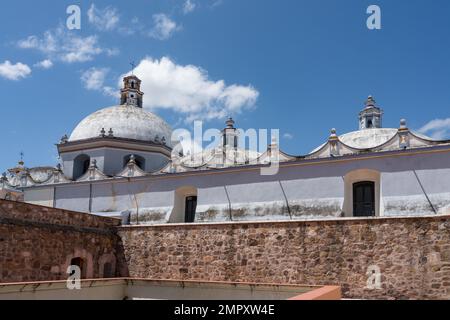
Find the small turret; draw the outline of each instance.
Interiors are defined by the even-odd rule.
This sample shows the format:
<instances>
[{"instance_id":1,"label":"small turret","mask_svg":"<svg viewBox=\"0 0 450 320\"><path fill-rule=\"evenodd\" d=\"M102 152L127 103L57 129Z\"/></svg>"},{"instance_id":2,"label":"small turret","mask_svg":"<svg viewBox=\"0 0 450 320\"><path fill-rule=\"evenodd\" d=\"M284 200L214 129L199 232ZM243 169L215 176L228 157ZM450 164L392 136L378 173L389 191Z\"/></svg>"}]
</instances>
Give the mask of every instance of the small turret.
<instances>
[{"instance_id":1,"label":"small turret","mask_svg":"<svg viewBox=\"0 0 450 320\"><path fill-rule=\"evenodd\" d=\"M123 78L124 86L121 90L121 98L120 105L127 105L142 108L143 104L143 97L144 93L140 91L141 81L139 78L133 75Z\"/></svg>"},{"instance_id":2,"label":"small turret","mask_svg":"<svg viewBox=\"0 0 450 320\"><path fill-rule=\"evenodd\" d=\"M226 148L232 148L236 149L238 146L238 132L236 128L234 127L235 123L235 121L230 117L226 122L226 128L222 130L223 138L223 147Z\"/></svg>"},{"instance_id":3,"label":"small turret","mask_svg":"<svg viewBox=\"0 0 450 320\"><path fill-rule=\"evenodd\" d=\"M376 101L374 100L373 96L369 96L365 103L365 107L359 114L359 126L360 130L366 129L377 128L382 128L382 120L383 112L381 108L376 105Z\"/></svg>"}]
</instances>

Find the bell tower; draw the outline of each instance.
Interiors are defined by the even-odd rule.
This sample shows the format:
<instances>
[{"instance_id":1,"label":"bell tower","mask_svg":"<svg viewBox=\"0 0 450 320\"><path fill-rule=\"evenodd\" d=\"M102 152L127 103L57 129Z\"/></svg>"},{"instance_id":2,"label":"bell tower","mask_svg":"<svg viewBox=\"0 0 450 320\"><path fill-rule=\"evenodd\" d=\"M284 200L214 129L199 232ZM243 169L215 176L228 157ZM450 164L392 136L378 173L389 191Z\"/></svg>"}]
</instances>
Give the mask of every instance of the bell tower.
<instances>
[{"instance_id":1,"label":"bell tower","mask_svg":"<svg viewBox=\"0 0 450 320\"><path fill-rule=\"evenodd\" d=\"M378 128L382 128L382 120L383 112L381 108L376 105L376 102L372 96L369 96L365 103L365 107L359 114L359 129L361 130L365 129Z\"/></svg>"},{"instance_id":2,"label":"bell tower","mask_svg":"<svg viewBox=\"0 0 450 320\"><path fill-rule=\"evenodd\" d=\"M143 97L144 93L140 91L141 81L139 78L133 75L123 78L124 86L121 90L121 98L120 105L128 105L140 108L142 108L143 104Z\"/></svg>"}]
</instances>

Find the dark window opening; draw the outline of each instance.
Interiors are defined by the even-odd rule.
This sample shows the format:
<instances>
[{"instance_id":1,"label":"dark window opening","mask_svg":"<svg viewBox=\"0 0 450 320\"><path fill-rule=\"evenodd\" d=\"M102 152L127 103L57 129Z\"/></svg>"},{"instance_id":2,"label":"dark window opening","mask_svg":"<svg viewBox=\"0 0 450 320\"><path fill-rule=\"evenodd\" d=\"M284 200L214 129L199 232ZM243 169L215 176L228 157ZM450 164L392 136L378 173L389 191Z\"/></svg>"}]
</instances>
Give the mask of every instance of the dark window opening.
<instances>
[{"instance_id":1,"label":"dark window opening","mask_svg":"<svg viewBox=\"0 0 450 320\"><path fill-rule=\"evenodd\" d=\"M80 268L81 274L81 279L86 279L86 265L85 260L79 257L78 257L71 259L71 266L77 266Z\"/></svg>"},{"instance_id":2,"label":"dark window opening","mask_svg":"<svg viewBox=\"0 0 450 320\"><path fill-rule=\"evenodd\" d=\"M195 220L195 216L197 205L197 196L191 196L186 198L185 211L185 222L188 223L193 223Z\"/></svg>"},{"instance_id":3,"label":"dark window opening","mask_svg":"<svg viewBox=\"0 0 450 320\"><path fill-rule=\"evenodd\" d=\"M144 158L140 156L134 155L136 165L140 168L140 169L145 171L145 158ZM126 155L128 156L124 157L124 166L125 168L130 161L132 155Z\"/></svg>"},{"instance_id":4,"label":"dark window opening","mask_svg":"<svg viewBox=\"0 0 450 320\"><path fill-rule=\"evenodd\" d=\"M353 215L356 217L368 217L375 216L375 183L366 181L367 182L361 182L353 184Z\"/></svg>"},{"instance_id":5,"label":"dark window opening","mask_svg":"<svg viewBox=\"0 0 450 320\"><path fill-rule=\"evenodd\" d=\"M373 123L371 119L369 119L367 123L367 127L370 128L374 127L373 126Z\"/></svg>"},{"instance_id":6,"label":"dark window opening","mask_svg":"<svg viewBox=\"0 0 450 320\"><path fill-rule=\"evenodd\" d=\"M103 278L112 278L113 276L112 268L112 264L108 262L103 265Z\"/></svg>"},{"instance_id":7,"label":"dark window opening","mask_svg":"<svg viewBox=\"0 0 450 320\"><path fill-rule=\"evenodd\" d=\"M87 155L80 155L75 158L74 162L73 171L73 179L76 180L83 176L88 170L90 166L90 157Z\"/></svg>"}]
</instances>

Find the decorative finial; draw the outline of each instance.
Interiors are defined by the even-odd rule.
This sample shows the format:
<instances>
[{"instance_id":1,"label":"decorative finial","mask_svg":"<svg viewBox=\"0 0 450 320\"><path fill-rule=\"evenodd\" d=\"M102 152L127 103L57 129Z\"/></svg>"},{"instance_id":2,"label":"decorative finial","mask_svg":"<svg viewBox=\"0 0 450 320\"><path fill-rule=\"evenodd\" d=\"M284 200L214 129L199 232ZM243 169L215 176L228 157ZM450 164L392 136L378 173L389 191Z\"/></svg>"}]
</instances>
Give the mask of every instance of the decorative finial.
<instances>
[{"instance_id":1,"label":"decorative finial","mask_svg":"<svg viewBox=\"0 0 450 320\"><path fill-rule=\"evenodd\" d=\"M60 163L58 163L56 167L57 171L62 171L62 167Z\"/></svg>"},{"instance_id":2,"label":"decorative finial","mask_svg":"<svg viewBox=\"0 0 450 320\"><path fill-rule=\"evenodd\" d=\"M278 144L278 139L276 135L275 134L271 136L271 145L274 146Z\"/></svg>"},{"instance_id":3,"label":"decorative finial","mask_svg":"<svg viewBox=\"0 0 450 320\"><path fill-rule=\"evenodd\" d=\"M24 165L24 152L20 152L20 161L18 163L22 168Z\"/></svg>"},{"instance_id":4,"label":"decorative finial","mask_svg":"<svg viewBox=\"0 0 450 320\"><path fill-rule=\"evenodd\" d=\"M60 144L63 144L68 143L69 138L68 137L66 133L61 139L60 142Z\"/></svg>"},{"instance_id":5,"label":"decorative finial","mask_svg":"<svg viewBox=\"0 0 450 320\"><path fill-rule=\"evenodd\" d=\"M154 139L154 140L156 143L160 143L159 136L160 135L156 135Z\"/></svg>"},{"instance_id":6,"label":"decorative finial","mask_svg":"<svg viewBox=\"0 0 450 320\"><path fill-rule=\"evenodd\" d=\"M337 130L334 128L333 127L330 131L330 137L328 138L333 139L337 138Z\"/></svg>"},{"instance_id":7,"label":"decorative finial","mask_svg":"<svg viewBox=\"0 0 450 320\"><path fill-rule=\"evenodd\" d=\"M109 138L110 137L114 137L114 133L112 129L111 127L108 133Z\"/></svg>"},{"instance_id":8,"label":"decorative finial","mask_svg":"<svg viewBox=\"0 0 450 320\"><path fill-rule=\"evenodd\" d=\"M226 122L227 128L234 128L235 121L234 121L232 117L230 117Z\"/></svg>"},{"instance_id":9,"label":"decorative finial","mask_svg":"<svg viewBox=\"0 0 450 320\"><path fill-rule=\"evenodd\" d=\"M406 129L407 127L407 123L406 119L401 119L400 122L400 128L402 129Z\"/></svg>"},{"instance_id":10,"label":"decorative finial","mask_svg":"<svg viewBox=\"0 0 450 320\"><path fill-rule=\"evenodd\" d=\"M91 169L96 169L97 167L97 160L96 159L92 159L91 164Z\"/></svg>"},{"instance_id":11,"label":"decorative finial","mask_svg":"<svg viewBox=\"0 0 450 320\"><path fill-rule=\"evenodd\" d=\"M2 175L1 179L0 179L2 182L7 181L8 181L6 172L3 172Z\"/></svg>"},{"instance_id":12,"label":"decorative finial","mask_svg":"<svg viewBox=\"0 0 450 320\"><path fill-rule=\"evenodd\" d=\"M100 132L100 136L103 137L107 136L106 135L106 132L104 128L102 128Z\"/></svg>"},{"instance_id":13,"label":"decorative finial","mask_svg":"<svg viewBox=\"0 0 450 320\"><path fill-rule=\"evenodd\" d=\"M366 103L366 107L371 107L375 106L376 102L373 96L371 95L369 95L367 99L365 105Z\"/></svg>"},{"instance_id":14,"label":"decorative finial","mask_svg":"<svg viewBox=\"0 0 450 320\"><path fill-rule=\"evenodd\" d=\"M166 145L166 138L164 137L162 137L161 141L162 145Z\"/></svg>"}]
</instances>

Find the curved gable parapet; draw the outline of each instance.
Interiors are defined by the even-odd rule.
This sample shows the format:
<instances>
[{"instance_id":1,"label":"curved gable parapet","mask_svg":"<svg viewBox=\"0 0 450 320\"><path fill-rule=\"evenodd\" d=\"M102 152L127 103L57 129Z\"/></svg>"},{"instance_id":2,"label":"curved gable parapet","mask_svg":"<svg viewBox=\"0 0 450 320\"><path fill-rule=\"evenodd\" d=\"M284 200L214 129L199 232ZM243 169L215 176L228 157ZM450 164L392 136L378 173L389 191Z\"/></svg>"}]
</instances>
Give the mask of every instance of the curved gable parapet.
<instances>
[{"instance_id":1,"label":"curved gable parapet","mask_svg":"<svg viewBox=\"0 0 450 320\"><path fill-rule=\"evenodd\" d=\"M199 170L205 167L204 165L201 167L193 168L195 167L188 167L184 165L177 161L171 161L161 169L156 171L150 174L152 175L171 174L182 173Z\"/></svg>"},{"instance_id":2,"label":"curved gable parapet","mask_svg":"<svg viewBox=\"0 0 450 320\"><path fill-rule=\"evenodd\" d=\"M136 163L129 163L123 170L116 175L116 176L121 178L124 177L138 177L145 176L148 174L140 168Z\"/></svg>"},{"instance_id":3,"label":"curved gable parapet","mask_svg":"<svg viewBox=\"0 0 450 320\"><path fill-rule=\"evenodd\" d=\"M409 131L410 136L418 143L422 143L424 145L429 145L450 144L450 140L439 140L433 139L418 132L414 131L410 130L412 131Z\"/></svg>"},{"instance_id":4,"label":"curved gable parapet","mask_svg":"<svg viewBox=\"0 0 450 320\"><path fill-rule=\"evenodd\" d=\"M40 185L46 185L61 184L73 182L73 180L71 180L66 177L65 176L62 171L55 170L46 182L40 183Z\"/></svg>"},{"instance_id":5,"label":"curved gable parapet","mask_svg":"<svg viewBox=\"0 0 450 320\"><path fill-rule=\"evenodd\" d=\"M309 159L320 158L324 158L333 157L352 154L364 151L367 151L367 149L360 149L354 148L344 143L338 138L334 140L330 140L314 151L305 157Z\"/></svg>"},{"instance_id":6,"label":"curved gable parapet","mask_svg":"<svg viewBox=\"0 0 450 320\"><path fill-rule=\"evenodd\" d=\"M250 164L267 164L271 163L274 158L272 154L272 149L269 148L269 149L262 154L256 159L252 162L251 160ZM275 160L279 162L285 162L294 161L298 159L298 157L286 153L279 149L276 149L276 152L278 152L278 157L275 156Z\"/></svg>"},{"instance_id":7,"label":"curved gable parapet","mask_svg":"<svg viewBox=\"0 0 450 320\"><path fill-rule=\"evenodd\" d=\"M320 158L329 157L330 155L329 151L330 147L329 145L329 141L328 141L317 148L313 150L310 154L307 155L307 158Z\"/></svg>"},{"instance_id":8,"label":"curved gable parapet","mask_svg":"<svg viewBox=\"0 0 450 320\"><path fill-rule=\"evenodd\" d=\"M94 181L110 179L112 178L106 175L100 170L97 168L89 168L87 172L82 176L78 179L75 181L79 182Z\"/></svg>"}]
</instances>

